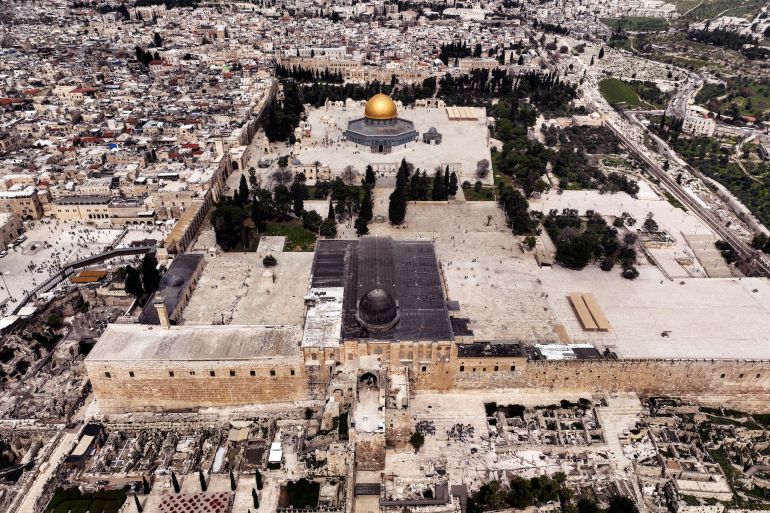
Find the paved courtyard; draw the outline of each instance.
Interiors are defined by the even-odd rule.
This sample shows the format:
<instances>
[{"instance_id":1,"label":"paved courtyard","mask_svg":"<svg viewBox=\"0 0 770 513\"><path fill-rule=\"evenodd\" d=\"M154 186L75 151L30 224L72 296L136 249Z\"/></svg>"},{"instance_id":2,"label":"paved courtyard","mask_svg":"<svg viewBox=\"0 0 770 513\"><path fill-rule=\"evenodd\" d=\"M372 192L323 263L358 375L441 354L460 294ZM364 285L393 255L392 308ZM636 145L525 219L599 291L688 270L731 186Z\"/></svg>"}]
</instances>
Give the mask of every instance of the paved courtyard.
<instances>
[{"instance_id":1,"label":"paved courtyard","mask_svg":"<svg viewBox=\"0 0 770 513\"><path fill-rule=\"evenodd\" d=\"M480 120L468 121L450 121L445 109L407 108L399 110L399 116L414 122L416 131L421 134L433 126L444 136L441 145L424 144L421 139L389 154L371 153L342 141L342 132L346 129L348 120L361 117L363 113L363 107L356 110L346 110L341 107L322 108L308 111L308 120L312 128L312 136L302 141L299 151L293 155L303 163L319 162L329 166L333 174L338 174L348 165L352 165L362 174L368 164L392 164L397 167L403 158L431 175L437 166L459 165L461 170L458 176L461 182L467 180L472 183L476 181L475 171L477 162L483 159L490 159L486 118L482 114ZM483 181L492 184L491 174ZM294 148L287 148L279 153L284 154Z\"/></svg>"}]
</instances>

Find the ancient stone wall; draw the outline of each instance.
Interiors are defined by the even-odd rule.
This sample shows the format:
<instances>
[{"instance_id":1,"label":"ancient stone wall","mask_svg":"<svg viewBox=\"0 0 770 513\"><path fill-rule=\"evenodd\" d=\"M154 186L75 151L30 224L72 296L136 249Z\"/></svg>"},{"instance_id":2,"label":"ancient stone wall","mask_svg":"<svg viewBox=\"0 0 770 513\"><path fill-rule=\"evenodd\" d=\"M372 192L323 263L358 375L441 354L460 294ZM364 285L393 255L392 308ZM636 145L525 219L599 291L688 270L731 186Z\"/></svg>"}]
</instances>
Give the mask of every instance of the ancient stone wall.
<instances>
[{"instance_id":1,"label":"ancient stone wall","mask_svg":"<svg viewBox=\"0 0 770 513\"><path fill-rule=\"evenodd\" d=\"M88 373L102 413L117 413L131 411L176 410L193 409L201 407L241 405L264 403L281 403L308 399L309 388L304 366L300 357L292 357L257 360L210 361L180 361L86 362Z\"/></svg>"},{"instance_id":2,"label":"ancient stone wall","mask_svg":"<svg viewBox=\"0 0 770 513\"><path fill-rule=\"evenodd\" d=\"M454 380L452 388L468 389L536 388L546 390L584 391L592 393L633 391L644 397L668 395L693 398L704 404L721 405L753 411L766 410L770 400L770 361L721 360L589 360L528 362L524 359L489 359L454 360L450 374ZM446 390L446 376L429 373L417 381L418 388L427 389Z\"/></svg>"}]
</instances>

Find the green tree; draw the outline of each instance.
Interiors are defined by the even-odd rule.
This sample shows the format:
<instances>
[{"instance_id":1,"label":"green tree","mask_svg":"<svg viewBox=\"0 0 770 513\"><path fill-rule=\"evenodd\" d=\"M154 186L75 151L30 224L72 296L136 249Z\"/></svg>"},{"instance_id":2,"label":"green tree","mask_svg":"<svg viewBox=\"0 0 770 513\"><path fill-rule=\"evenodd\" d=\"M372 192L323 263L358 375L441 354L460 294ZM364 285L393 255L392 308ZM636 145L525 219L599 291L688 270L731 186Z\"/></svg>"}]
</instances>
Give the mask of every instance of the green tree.
<instances>
[{"instance_id":1,"label":"green tree","mask_svg":"<svg viewBox=\"0 0 770 513\"><path fill-rule=\"evenodd\" d=\"M136 509L138 512L139 513L143 513L143 508L141 505L137 495L134 495L134 500Z\"/></svg>"},{"instance_id":2,"label":"green tree","mask_svg":"<svg viewBox=\"0 0 770 513\"><path fill-rule=\"evenodd\" d=\"M231 468L229 471L230 485L231 491L235 491L237 486L236 484L236 480L233 472Z\"/></svg>"},{"instance_id":3,"label":"green tree","mask_svg":"<svg viewBox=\"0 0 770 513\"><path fill-rule=\"evenodd\" d=\"M293 199L289 189L282 185L275 187L273 201L276 214L282 218L288 217L293 205Z\"/></svg>"},{"instance_id":4,"label":"green tree","mask_svg":"<svg viewBox=\"0 0 770 513\"><path fill-rule=\"evenodd\" d=\"M586 497L581 497L577 502L577 509L578 513L600 513L599 507L596 502Z\"/></svg>"},{"instance_id":5,"label":"green tree","mask_svg":"<svg viewBox=\"0 0 770 513\"><path fill-rule=\"evenodd\" d=\"M256 486L257 490L262 490L263 485L262 476L259 470L257 468L255 471L255 476Z\"/></svg>"},{"instance_id":6,"label":"green tree","mask_svg":"<svg viewBox=\"0 0 770 513\"><path fill-rule=\"evenodd\" d=\"M155 292L158 288L160 280L160 274L158 270L158 262L154 250L145 254L142 264L142 279L144 291L148 294Z\"/></svg>"},{"instance_id":7,"label":"green tree","mask_svg":"<svg viewBox=\"0 0 770 513\"><path fill-rule=\"evenodd\" d=\"M245 176L241 174L239 185L238 196L238 200L236 204L241 207L247 204L249 200L249 189L247 181Z\"/></svg>"},{"instance_id":8,"label":"green tree","mask_svg":"<svg viewBox=\"0 0 770 513\"><path fill-rule=\"evenodd\" d=\"M335 219L331 218L326 218L322 223L319 231L320 235L328 238L332 238L336 237L337 231L337 224Z\"/></svg>"},{"instance_id":9,"label":"green tree","mask_svg":"<svg viewBox=\"0 0 770 513\"><path fill-rule=\"evenodd\" d=\"M126 293L130 294L136 297L142 296L143 290L139 271L132 266L128 265L130 266L126 266L126 277L124 285L124 289Z\"/></svg>"},{"instance_id":10,"label":"green tree","mask_svg":"<svg viewBox=\"0 0 770 513\"><path fill-rule=\"evenodd\" d=\"M273 267L277 265L277 261L275 257L271 255L268 255L263 258L263 266L266 267Z\"/></svg>"},{"instance_id":11,"label":"green tree","mask_svg":"<svg viewBox=\"0 0 770 513\"><path fill-rule=\"evenodd\" d=\"M602 47L599 52L598 57L599 59L603 59L605 52L604 47Z\"/></svg>"},{"instance_id":12,"label":"green tree","mask_svg":"<svg viewBox=\"0 0 770 513\"><path fill-rule=\"evenodd\" d=\"M149 494L150 492L150 488L149 484L144 475L142 475L142 483L143 493L145 494Z\"/></svg>"},{"instance_id":13,"label":"green tree","mask_svg":"<svg viewBox=\"0 0 770 513\"><path fill-rule=\"evenodd\" d=\"M424 445L425 439L423 434L419 432L413 432L409 440L410 444L414 447L415 452L418 452L423 445Z\"/></svg>"},{"instance_id":14,"label":"green tree","mask_svg":"<svg viewBox=\"0 0 770 513\"><path fill-rule=\"evenodd\" d=\"M431 199L434 201L440 201L446 199L446 194L444 186L444 178L440 170L437 170L434 177L432 190L431 193Z\"/></svg>"},{"instance_id":15,"label":"green tree","mask_svg":"<svg viewBox=\"0 0 770 513\"><path fill-rule=\"evenodd\" d=\"M367 165L366 168L365 173L364 184L369 186L374 187L376 183L376 176L371 165Z\"/></svg>"},{"instance_id":16,"label":"green tree","mask_svg":"<svg viewBox=\"0 0 770 513\"><path fill-rule=\"evenodd\" d=\"M259 502L258 495L256 489L252 488L252 493L253 507L256 509L260 508L259 507Z\"/></svg>"},{"instance_id":17,"label":"green tree","mask_svg":"<svg viewBox=\"0 0 770 513\"><path fill-rule=\"evenodd\" d=\"M203 474L202 470L199 470L199 477L201 489L202 492L206 492L207 488L207 486L204 474Z\"/></svg>"},{"instance_id":18,"label":"green tree","mask_svg":"<svg viewBox=\"0 0 770 513\"><path fill-rule=\"evenodd\" d=\"M610 499L607 513L638 513L639 511L635 502L629 497L621 495L613 495Z\"/></svg>"},{"instance_id":19,"label":"green tree","mask_svg":"<svg viewBox=\"0 0 770 513\"><path fill-rule=\"evenodd\" d=\"M333 202L330 199L329 203L329 207L327 215L327 219L332 219L332 220L336 219L335 214Z\"/></svg>"},{"instance_id":20,"label":"green tree","mask_svg":"<svg viewBox=\"0 0 770 513\"><path fill-rule=\"evenodd\" d=\"M407 205L407 199L403 187L397 187L390 196L389 201L388 217L391 224L396 225L402 224L405 218Z\"/></svg>"},{"instance_id":21,"label":"green tree","mask_svg":"<svg viewBox=\"0 0 770 513\"><path fill-rule=\"evenodd\" d=\"M180 486L176 476L174 472L172 470L171 475L171 479L173 488L175 492L176 493L180 493Z\"/></svg>"},{"instance_id":22,"label":"green tree","mask_svg":"<svg viewBox=\"0 0 770 513\"><path fill-rule=\"evenodd\" d=\"M293 205L294 214L299 218L304 210L304 199L310 198L309 197L305 183L305 175L300 173L295 176L290 189Z\"/></svg>"},{"instance_id":23,"label":"green tree","mask_svg":"<svg viewBox=\"0 0 770 513\"><path fill-rule=\"evenodd\" d=\"M458 180L457 176L455 172L451 172L449 179L449 184L448 189L447 191L450 196L455 196L458 190Z\"/></svg>"},{"instance_id":24,"label":"green tree","mask_svg":"<svg viewBox=\"0 0 770 513\"><path fill-rule=\"evenodd\" d=\"M217 242L222 249L226 251L233 249L243 243L243 225L244 213L242 209L235 205L228 203L222 203L216 207L212 213L211 221L214 228Z\"/></svg>"},{"instance_id":25,"label":"green tree","mask_svg":"<svg viewBox=\"0 0 770 513\"><path fill-rule=\"evenodd\" d=\"M314 233L318 233L320 229L323 219L316 211L312 210L308 211L303 211L302 216L303 227L310 231Z\"/></svg>"}]
</instances>

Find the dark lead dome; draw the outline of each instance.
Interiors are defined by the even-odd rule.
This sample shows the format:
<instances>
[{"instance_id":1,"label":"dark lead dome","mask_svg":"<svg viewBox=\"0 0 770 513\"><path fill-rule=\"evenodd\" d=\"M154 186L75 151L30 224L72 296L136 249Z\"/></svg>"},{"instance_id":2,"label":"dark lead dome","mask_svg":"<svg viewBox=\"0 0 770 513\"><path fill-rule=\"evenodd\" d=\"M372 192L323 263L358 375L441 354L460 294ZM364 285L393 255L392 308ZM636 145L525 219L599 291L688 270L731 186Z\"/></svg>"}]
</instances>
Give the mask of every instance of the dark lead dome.
<instances>
[{"instance_id":1,"label":"dark lead dome","mask_svg":"<svg viewBox=\"0 0 770 513\"><path fill-rule=\"evenodd\" d=\"M358 309L356 317L359 323L370 331L384 331L393 327L399 321L398 305L391 295L386 291L380 288L373 288L363 295L359 302Z\"/></svg>"}]
</instances>

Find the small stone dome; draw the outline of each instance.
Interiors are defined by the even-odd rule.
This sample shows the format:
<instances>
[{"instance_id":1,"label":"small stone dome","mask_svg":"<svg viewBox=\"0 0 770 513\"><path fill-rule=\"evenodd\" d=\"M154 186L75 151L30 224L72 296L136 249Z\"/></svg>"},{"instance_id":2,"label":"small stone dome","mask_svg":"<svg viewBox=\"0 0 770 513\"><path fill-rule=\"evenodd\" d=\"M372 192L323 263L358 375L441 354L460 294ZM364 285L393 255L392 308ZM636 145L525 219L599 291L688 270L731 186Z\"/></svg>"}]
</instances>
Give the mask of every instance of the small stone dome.
<instances>
[{"instance_id":1,"label":"small stone dome","mask_svg":"<svg viewBox=\"0 0 770 513\"><path fill-rule=\"evenodd\" d=\"M435 127L431 127L428 129L428 133L431 134L437 134L438 132L436 128Z\"/></svg>"},{"instance_id":2,"label":"small stone dome","mask_svg":"<svg viewBox=\"0 0 770 513\"><path fill-rule=\"evenodd\" d=\"M399 321L398 305L391 295L386 291L380 288L373 288L363 295L359 302L358 311L356 317L359 323L371 331L384 331L393 327Z\"/></svg>"}]
</instances>

